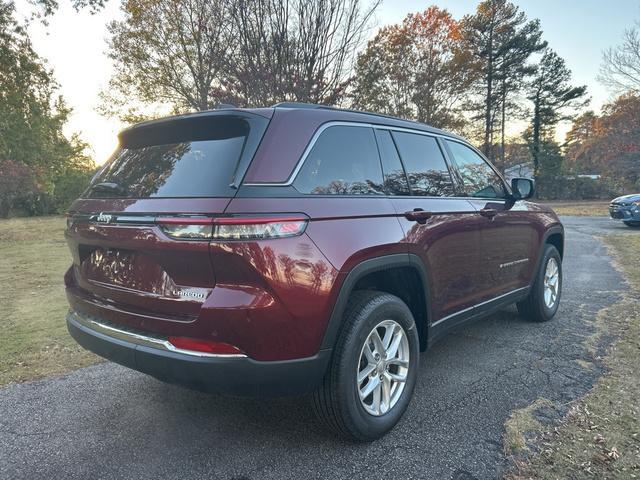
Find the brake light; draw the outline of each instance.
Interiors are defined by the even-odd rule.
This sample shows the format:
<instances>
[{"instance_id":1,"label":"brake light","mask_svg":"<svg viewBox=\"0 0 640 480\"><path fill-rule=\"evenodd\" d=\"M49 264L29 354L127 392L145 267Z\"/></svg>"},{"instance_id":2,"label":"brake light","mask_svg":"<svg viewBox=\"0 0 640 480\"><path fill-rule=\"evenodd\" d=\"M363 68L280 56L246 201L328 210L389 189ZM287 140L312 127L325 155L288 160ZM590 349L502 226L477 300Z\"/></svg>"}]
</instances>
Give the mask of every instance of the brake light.
<instances>
[{"instance_id":1,"label":"brake light","mask_svg":"<svg viewBox=\"0 0 640 480\"><path fill-rule=\"evenodd\" d=\"M187 337L178 337L170 336L168 339L169 343L178 349L220 355L245 355L242 351L236 347L227 343L196 339Z\"/></svg>"},{"instance_id":2,"label":"brake light","mask_svg":"<svg viewBox=\"0 0 640 480\"><path fill-rule=\"evenodd\" d=\"M158 218L156 221L168 236L178 239L205 240L255 240L279 238L296 236L303 233L308 222L308 217L301 215L283 215L281 216L239 216L214 218L204 217L178 217Z\"/></svg>"},{"instance_id":3,"label":"brake light","mask_svg":"<svg viewBox=\"0 0 640 480\"><path fill-rule=\"evenodd\" d=\"M213 240L253 240L278 238L295 236L302 234L307 224L307 219L304 217L230 217L216 219L213 231Z\"/></svg>"}]
</instances>

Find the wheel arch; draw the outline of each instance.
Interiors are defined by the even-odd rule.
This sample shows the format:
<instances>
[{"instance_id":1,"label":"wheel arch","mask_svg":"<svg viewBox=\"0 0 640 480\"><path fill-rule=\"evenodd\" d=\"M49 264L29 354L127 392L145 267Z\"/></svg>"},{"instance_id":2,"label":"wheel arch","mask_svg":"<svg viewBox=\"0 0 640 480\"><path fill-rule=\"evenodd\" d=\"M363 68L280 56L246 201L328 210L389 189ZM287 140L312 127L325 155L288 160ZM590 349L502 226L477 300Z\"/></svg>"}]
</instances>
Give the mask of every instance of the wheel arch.
<instances>
[{"instance_id":1,"label":"wheel arch","mask_svg":"<svg viewBox=\"0 0 640 480\"><path fill-rule=\"evenodd\" d=\"M535 269L533 272L529 286L533 286L537 273L541 266L543 259L543 255L546 245L552 245L557 248L561 259L562 260L564 256L564 227L560 224L556 224L545 231L538 250L538 256Z\"/></svg>"},{"instance_id":2,"label":"wheel arch","mask_svg":"<svg viewBox=\"0 0 640 480\"><path fill-rule=\"evenodd\" d=\"M564 256L564 230L561 226L557 226L553 227L545 233L544 240L543 244L550 244L556 247L562 260Z\"/></svg>"},{"instance_id":3,"label":"wheel arch","mask_svg":"<svg viewBox=\"0 0 640 480\"><path fill-rule=\"evenodd\" d=\"M352 292L361 289L373 289L393 294L402 299L409 307L414 317L420 340L420 350L426 350L430 316L429 305L429 289L427 272L421 260L415 254L391 254L364 260L351 269L342 284L332 311L321 345L321 349L329 349L334 347L343 323L343 315ZM420 281L418 285L414 284L416 280Z\"/></svg>"}]
</instances>

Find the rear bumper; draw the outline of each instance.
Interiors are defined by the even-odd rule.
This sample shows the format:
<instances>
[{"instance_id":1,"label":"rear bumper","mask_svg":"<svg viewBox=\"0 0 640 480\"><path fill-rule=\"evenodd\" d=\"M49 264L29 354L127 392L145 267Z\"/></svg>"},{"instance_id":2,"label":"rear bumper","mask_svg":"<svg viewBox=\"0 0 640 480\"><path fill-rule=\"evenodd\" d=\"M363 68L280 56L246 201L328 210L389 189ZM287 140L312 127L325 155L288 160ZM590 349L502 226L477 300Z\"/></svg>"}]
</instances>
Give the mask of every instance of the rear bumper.
<instances>
[{"instance_id":1,"label":"rear bumper","mask_svg":"<svg viewBox=\"0 0 640 480\"><path fill-rule=\"evenodd\" d=\"M160 380L203 391L235 396L265 397L276 396L299 395L311 392L319 386L326 370L331 354L331 350L322 350L313 357L282 361L256 361L246 356L214 355L204 356L167 349L161 337L149 336L140 332L127 331L116 328L102 320L71 310L67 316L67 326L70 334L81 346L109 360L150 375Z\"/></svg>"}]
</instances>

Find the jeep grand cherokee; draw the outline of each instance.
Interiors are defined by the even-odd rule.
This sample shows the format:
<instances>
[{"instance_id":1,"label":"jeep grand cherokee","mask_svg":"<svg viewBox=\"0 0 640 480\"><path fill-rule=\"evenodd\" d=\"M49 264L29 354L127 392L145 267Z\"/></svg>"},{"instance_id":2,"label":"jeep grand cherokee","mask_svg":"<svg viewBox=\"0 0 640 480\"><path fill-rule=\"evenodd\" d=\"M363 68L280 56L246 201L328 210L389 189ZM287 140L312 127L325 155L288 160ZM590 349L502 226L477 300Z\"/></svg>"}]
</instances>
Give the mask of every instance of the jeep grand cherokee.
<instances>
[{"instance_id":1,"label":"jeep grand cherokee","mask_svg":"<svg viewBox=\"0 0 640 480\"><path fill-rule=\"evenodd\" d=\"M515 302L521 314L534 321L549 321L558 309L562 283L563 227L550 208L525 201L534 193L532 180L514 179L509 186L483 155L462 138L425 125L379 115L301 104L280 104L270 108L216 110L146 122L122 131L118 149L69 211L66 235L74 262L64 278L71 309L66 320L71 335L86 348L110 360L170 382L229 395L265 396L310 393L316 414L337 433L356 440L373 440L391 429L405 412L416 384L420 354L452 328Z\"/></svg>"}]
</instances>

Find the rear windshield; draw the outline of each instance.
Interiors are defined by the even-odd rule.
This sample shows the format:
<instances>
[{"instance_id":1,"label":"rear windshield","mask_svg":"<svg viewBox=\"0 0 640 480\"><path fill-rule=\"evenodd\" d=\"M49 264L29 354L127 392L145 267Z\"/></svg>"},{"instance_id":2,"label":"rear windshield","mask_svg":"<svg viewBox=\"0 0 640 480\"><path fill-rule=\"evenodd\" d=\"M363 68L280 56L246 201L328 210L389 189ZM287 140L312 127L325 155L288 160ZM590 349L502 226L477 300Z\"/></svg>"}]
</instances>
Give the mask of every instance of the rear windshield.
<instances>
[{"instance_id":1,"label":"rear windshield","mask_svg":"<svg viewBox=\"0 0 640 480\"><path fill-rule=\"evenodd\" d=\"M104 168L97 174L85 194L86 198L212 197L234 195L231 186L249 131L249 125L241 119L225 117L189 119L134 129L120 136L121 145Z\"/></svg>"}]
</instances>

